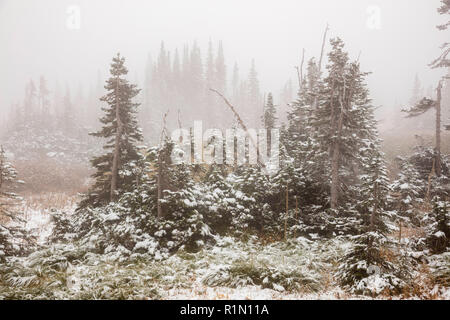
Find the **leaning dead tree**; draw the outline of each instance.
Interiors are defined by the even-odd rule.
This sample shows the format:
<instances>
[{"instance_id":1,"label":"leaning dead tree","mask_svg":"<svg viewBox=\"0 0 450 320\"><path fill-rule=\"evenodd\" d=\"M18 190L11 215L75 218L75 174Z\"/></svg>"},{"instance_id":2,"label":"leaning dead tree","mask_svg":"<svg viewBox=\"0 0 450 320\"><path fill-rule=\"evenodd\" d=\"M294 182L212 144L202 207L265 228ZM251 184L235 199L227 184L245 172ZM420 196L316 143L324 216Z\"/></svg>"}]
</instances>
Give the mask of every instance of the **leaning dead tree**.
<instances>
[{"instance_id":1,"label":"leaning dead tree","mask_svg":"<svg viewBox=\"0 0 450 320\"><path fill-rule=\"evenodd\" d=\"M435 135L435 143L436 141L435 150L435 172L437 176L441 176L441 108L442 94L443 80L441 80L438 85L437 89L437 99L435 100L428 98L424 98L411 108L407 109L404 109L401 111L407 113L407 118L417 117L421 115L434 108L436 110Z\"/></svg>"},{"instance_id":2,"label":"leaning dead tree","mask_svg":"<svg viewBox=\"0 0 450 320\"><path fill-rule=\"evenodd\" d=\"M210 92L211 91L215 93L220 97L222 98L225 103L230 109L233 113L239 124L245 132L249 138L250 141L257 150L257 143L249 133L248 128L236 110L236 109L228 100L223 94L218 91L214 89L210 88ZM266 168L265 164L261 161L259 153L257 153L257 162L258 166L264 169Z\"/></svg>"},{"instance_id":3,"label":"leaning dead tree","mask_svg":"<svg viewBox=\"0 0 450 320\"><path fill-rule=\"evenodd\" d=\"M322 66L322 62L324 54L325 44L326 44L327 34L329 30L329 24L327 23L323 36L323 39L322 44L320 57L318 67L319 74L320 74Z\"/></svg>"},{"instance_id":4,"label":"leaning dead tree","mask_svg":"<svg viewBox=\"0 0 450 320\"><path fill-rule=\"evenodd\" d=\"M347 96L346 82L344 77L343 90L343 94L339 94L338 101L339 99L340 108L338 109L339 115L337 122L334 119L333 122L336 138L331 147L332 153L331 184L331 197L330 199L331 209L335 210L338 206L339 188L340 181L339 174L340 165L339 160L341 156L340 144L341 142L344 126L344 117L350 106L349 102L351 101L352 94L351 89Z\"/></svg>"}]
</instances>

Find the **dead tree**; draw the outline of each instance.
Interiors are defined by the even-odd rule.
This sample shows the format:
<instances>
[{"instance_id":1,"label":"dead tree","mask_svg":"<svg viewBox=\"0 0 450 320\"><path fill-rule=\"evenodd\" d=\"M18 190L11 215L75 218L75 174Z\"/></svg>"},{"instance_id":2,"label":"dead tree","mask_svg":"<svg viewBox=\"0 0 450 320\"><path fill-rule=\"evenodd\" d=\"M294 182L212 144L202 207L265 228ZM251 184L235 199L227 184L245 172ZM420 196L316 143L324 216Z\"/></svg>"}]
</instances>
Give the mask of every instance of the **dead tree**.
<instances>
[{"instance_id":1,"label":"dead tree","mask_svg":"<svg viewBox=\"0 0 450 320\"><path fill-rule=\"evenodd\" d=\"M441 176L441 169L442 171L441 162L441 108L442 94L443 80L441 80L438 85L437 90L437 99L435 100L428 98L424 98L411 108L407 109L404 109L401 111L407 113L407 118L411 118L419 116L425 113L429 110L435 108L436 112L435 131L435 170L437 177Z\"/></svg>"},{"instance_id":2,"label":"dead tree","mask_svg":"<svg viewBox=\"0 0 450 320\"><path fill-rule=\"evenodd\" d=\"M305 49L303 49L302 54L302 58L301 62L300 67L296 66L295 69L297 70L297 74L299 85L299 87L300 93L303 89L303 69L305 54Z\"/></svg>"},{"instance_id":3,"label":"dead tree","mask_svg":"<svg viewBox=\"0 0 450 320\"><path fill-rule=\"evenodd\" d=\"M163 197L164 182L163 163L163 158L162 160L163 154L162 155L164 140L167 135L166 128L166 121L169 110L163 116L163 125L160 136L160 143L158 153L158 163L157 186L157 217L162 219L164 217L164 213L162 209L161 201Z\"/></svg>"},{"instance_id":4,"label":"dead tree","mask_svg":"<svg viewBox=\"0 0 450 320\"><path fill-rule=\"evenodd\" d=\"M320 79L321 75L322 63L325 49L325 45L327 37L327 34L329 30L329 26L327 22L327 24L324 32L322 44L320 57L318 65L318 76ZM313 109L317 109L318 101L318 95L317 88L315 88L315 93Z\"/></svg>"},{"instance_id":5,"label":"dead tree","mask_svg":"<svg viewBox=\"0 0 450 320\"><path fill-rule=\"evenodd\" d=\"M249 138L250 141L257 150L257 143L249 133L248 129L244 122L238 113L235 108L228 100L225 96L218 91L214 89L210 88L210 91L214 92L221 97L229 108L230 108L238 122ZM257 155L257 162L258 166L264 169L266 168L265 164L261 161L259 153Z\"/></svg>"}]
</instances>

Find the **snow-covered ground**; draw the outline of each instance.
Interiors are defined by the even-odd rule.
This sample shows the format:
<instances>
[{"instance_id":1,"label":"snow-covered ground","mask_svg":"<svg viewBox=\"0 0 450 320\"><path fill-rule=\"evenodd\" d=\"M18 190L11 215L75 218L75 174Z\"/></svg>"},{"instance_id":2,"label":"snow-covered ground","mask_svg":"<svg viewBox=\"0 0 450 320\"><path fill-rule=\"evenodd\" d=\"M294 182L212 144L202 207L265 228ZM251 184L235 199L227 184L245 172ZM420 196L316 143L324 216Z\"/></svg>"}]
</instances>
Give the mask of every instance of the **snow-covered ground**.
<instances>
[{"instance_id":1,"label":"snow-covered ground","mask_svg":"<svg viewBox=\"0 0 450 320\"><path fill-rule=\"evenodd\" d=\"M30 195L25 198L20 208L21 211L26 222L25 227L31 234L35 235L39 244L44 244L51 233L52 229L51 217L51 213L57 210L66 212L67 214L71 214L75 211L77 197L64 194L54 193L46 193L48 194L34 195Z\"/></svg>"},{"instance_id":2,"label":"snow-covered ground","mask_svg":"<svg viewBox=\"0 0 450 320\"><path fill-rule=\"evenodd\" d=\"M12 258L8 266L0 266L0 298L37 299L243 299L368 299L372 297L350 294L337 284L334 275L337 269L338 261L353 245L346 238L340 237L328 240L310 240L300 237L283 242L276 242L262 245L255 236L244 242L231 237L216 237L216 243L195 253L180 250L169 258L158 261L132 257L117 260L117 254L98 254L87 252L77 243L47 245L25 258ZM42 245L51 231L50 213L54 210L62 210L71 214L75 208L77 198L53 194L27 198L24 207L26 214L28 228L36 233ZM395 299L407 298L414 299L425 298L450 299L450 289L440 286L430 286L428 296L413 295L388 297ZM429 264L429 268L440 269L443 273L448 272L450 258L448 254L434 257ZM424 274L418 285L426 285L428 273ZM382 299L387 297L379 296L376 299Z\"/></svg>"}]
</instances>

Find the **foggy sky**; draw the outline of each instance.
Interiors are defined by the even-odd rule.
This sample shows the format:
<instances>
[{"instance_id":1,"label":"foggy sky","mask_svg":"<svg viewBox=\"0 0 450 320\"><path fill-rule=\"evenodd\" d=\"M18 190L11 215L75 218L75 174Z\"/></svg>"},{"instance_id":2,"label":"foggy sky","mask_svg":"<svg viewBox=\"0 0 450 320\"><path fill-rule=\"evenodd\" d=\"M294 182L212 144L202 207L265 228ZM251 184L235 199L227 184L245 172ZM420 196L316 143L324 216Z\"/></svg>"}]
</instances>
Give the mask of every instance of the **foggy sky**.
<instances>
[{"instance_id":1,"label":"foggy sky","mask_svg":"<svg viewBox=\"0 0 450 320\"><path fill-rule=\"evenodd\" d=\"M246 77L252 58L255 58L262 90L274 92L276 97L281 88L290 77L296 86L295 66L300 64L301 49L305 47L307 58L319 55L322 35L326 22L330 24L330 37L339 36L345 41L352 58L356 59L361 51L362 70L374 72L369 78L370 89L376 105L391 108L397 103L405 103L411 95L414 77L417 72L426 90L429 85L435 85L443 70L431 70L427 66L440 52L439 46L446 41L447 32L435 29L444 19L437 12L440 0L274 0L270 1L228 0L160 0L84 0L0 0L0 118L13 102L22 102L25 83L31 78L38 82L40 74L46 76L52 89L57 81L62 85L68 84L75 90L81 83L85 90L96 82L98 70L106 78L112 56L119 51L126 57L130 81L142 80L148 52L156 59L161 41L165 40L166 48L173 50L196 40L201 47L203 57L210 37L216 45L219 40L223 41L228 72L231 77L233 62L238 61L242 77ZM81 9L81 28L73 31L66 26L68 5L78 5ZM368 14L367 9L371 4L381 8L381 29L371 29L367 27Z\"/></svg>"}]
</instances>

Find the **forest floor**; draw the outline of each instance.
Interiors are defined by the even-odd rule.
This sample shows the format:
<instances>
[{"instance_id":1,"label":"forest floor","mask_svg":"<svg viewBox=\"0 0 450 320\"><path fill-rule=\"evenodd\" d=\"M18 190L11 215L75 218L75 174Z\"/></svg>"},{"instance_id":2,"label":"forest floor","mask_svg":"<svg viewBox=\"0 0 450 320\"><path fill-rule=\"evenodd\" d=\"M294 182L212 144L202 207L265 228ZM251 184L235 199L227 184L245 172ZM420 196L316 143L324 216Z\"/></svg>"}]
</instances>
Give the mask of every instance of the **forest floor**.
<instances>
[{"instance_id":1,"label":"forest floor","mask_svg":"<svg viewBox=\"0 0 450 320\"><path fill-rule=\"evenodd\" d=\"M247 241L240 241L230 237L216 237L215 245L207 247L196 253L191 253L181 250L167 259L153 260L122 258L118 255L104 255L82 252L76 244L56 244L35 252L25 258L13 258L6 269L0 270L0 298L35 299L251 299L370 299L370 297L350 294L337 285L334 275L338 268L339 260L353 246L347 239L339 237L332 239L311 241L302 237L285 241L262 244L258 238L249 236ZM48 194L26 196L24 207L27 219L27 227L36 230L39 240L43 245L51 230L50 214L52 210L63 210L70 213L76 207L77 196L52 193ZM424 272L417 275L417 288L415 292L394 296L377 296L381 299L450 299L450 290L436 286L430 278L430 268L424 266ZM377 283L372 287L376 290Z\"/></svg>"}]
</instances>

